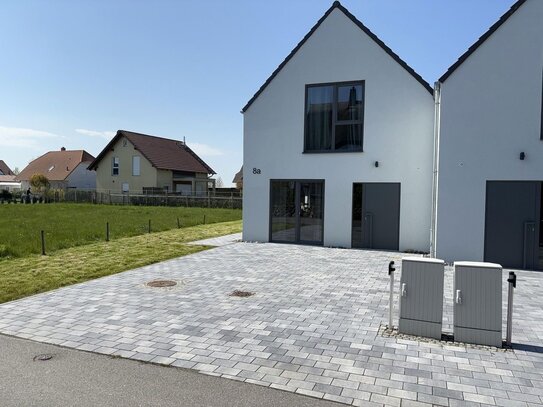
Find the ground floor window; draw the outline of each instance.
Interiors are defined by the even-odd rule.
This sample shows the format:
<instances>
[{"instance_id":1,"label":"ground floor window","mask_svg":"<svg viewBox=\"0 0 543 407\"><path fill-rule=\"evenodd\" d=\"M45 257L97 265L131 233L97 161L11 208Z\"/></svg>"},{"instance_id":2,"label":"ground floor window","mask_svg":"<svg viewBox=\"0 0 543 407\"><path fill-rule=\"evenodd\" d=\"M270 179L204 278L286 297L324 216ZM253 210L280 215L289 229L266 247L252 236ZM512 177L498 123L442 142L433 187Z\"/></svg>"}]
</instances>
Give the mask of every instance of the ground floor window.
<instances>
[{"instance_id":1,"label":"ground floor window","mask_svg":"<svg viewBox=\"0 0 543 407\"><path fill-rule=\"evenodd\" d=\"M272 180L270 184L270 240L274 242L283 242L317 244L323 244L324 196L324 181L320 180Z\"/></svg>"}]
</instances>

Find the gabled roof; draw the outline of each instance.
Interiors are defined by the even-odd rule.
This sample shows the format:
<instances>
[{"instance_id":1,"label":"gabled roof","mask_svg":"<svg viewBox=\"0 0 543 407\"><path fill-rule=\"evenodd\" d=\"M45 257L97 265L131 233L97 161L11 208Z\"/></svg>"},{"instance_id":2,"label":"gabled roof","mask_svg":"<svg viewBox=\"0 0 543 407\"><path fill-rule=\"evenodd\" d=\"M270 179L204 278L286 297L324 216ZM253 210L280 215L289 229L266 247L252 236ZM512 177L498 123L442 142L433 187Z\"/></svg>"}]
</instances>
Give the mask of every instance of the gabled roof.
<instances>
[{"instance_id":1,"label":"gabled roof","mask_svg":"<svg viewBox=\"0 0 543 407\"><path fill-rule=\"evenodd\" d=\"M10 168L7 165L3 160L0 160L0 175L14 175Z\"/></svg>"},{"instance_id":2,"label":"gabled roof","mask_svg":"<svg viewBox=\"0 0 543 407\"><path fill-rule=\"evenodd\" d=\"M121 137L128 139L134 146L151 164L154 168L165 170L192 172L211 174L215 174L215 171L210 167L192 150L182 141L170 139L123 130L118 130L115 136L89 166L90 170L96 169L98 164L108 151L112 150L114 146Z\"/></svg>"},{"instance_id":3,"label":"gabled roof","mask_svg":"<svg viewBox=\"0 0 543 407\"><path fill-rule=\"evenodd\" d=\"M236 173L233 179L232 183L238 183L243 181L243 165L240 170Z\"/></svg>"},{"instance_id":4,"label":"gabled roof","mask_svg":"<svg viewBox=\"0 0 543 407\"><path fill-rule=\"evenodd\" d=\"M447 80L450 75L473 53L496 31L524 4L527 0L518 0L505 14L501 16L499 20L489 28L489 30L485 33L451 66L439 80L442 83Z\"/></svg>"},{"instance_id":5,"label":"gabled roof","mask_svg":"<svg viewBox=\"0 0 543 407\"><path fill-rule=\"evenodd\" d=\"M337 9L341 11L356 25L367 35L374 41L389 55L406 70L433 95L433 87L427 82L404 61L370 30L352 14L338 1L334 1L333 5L332 5L304 37L285 59L275 70L260 88L241 110L242 113L246 112L251 105L272 81L275 77L292 58L331 13L333 10Z\"/></svg>"},{"instance_id":6,"label":"gabled roof","mask_svg":"<svg viewBox=\"0 0 543 407\"><path fill-rule=\"evenodd\" d=\"M28 164L16 177L17 180L22 180L27 181L35 174L39 173L45 175L51 181L64 181L78 165L83 162L90 162L94 160L94 157L84 150L65 150L64 148L58 151L51 151L39 157Z\"/></svg>"}]
</instances>

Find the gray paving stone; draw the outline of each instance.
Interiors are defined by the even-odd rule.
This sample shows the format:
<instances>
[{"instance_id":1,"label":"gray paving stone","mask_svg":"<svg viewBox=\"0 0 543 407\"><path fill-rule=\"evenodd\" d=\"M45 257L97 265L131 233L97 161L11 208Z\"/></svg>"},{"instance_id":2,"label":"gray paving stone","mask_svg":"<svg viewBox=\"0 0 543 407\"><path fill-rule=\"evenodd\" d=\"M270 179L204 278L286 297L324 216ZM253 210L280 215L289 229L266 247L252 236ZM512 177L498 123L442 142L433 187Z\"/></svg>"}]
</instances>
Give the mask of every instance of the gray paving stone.
<instances>
[{"instance_id":1,"label":"gray paving stone","mask_svg":"<svg viewBox=\"0 0 543 407\"><path fill-rule=\"evenodd\" d=\"M398 266L397 290L401 271L401 254L397 253L289 245L234 243L239 237L231 236L206 242L222 247L0 305L0 333L96 352L198 370L207 373L356 405L477 405L481 403L516 406L542 405L543 371L543 295L543 273L517 271L520 283L515 294L514 335L515 351L505 351L379 336L379 328L388 319L388 261L395 260ZM452 268L446 267L444 331L452 331ZM163 277L183 283L173 289L152 289L145 286L146 281ZM245 289L256 293L251 298L237 298L227 295L235 289Z\"/></svg>"}]
</instances>

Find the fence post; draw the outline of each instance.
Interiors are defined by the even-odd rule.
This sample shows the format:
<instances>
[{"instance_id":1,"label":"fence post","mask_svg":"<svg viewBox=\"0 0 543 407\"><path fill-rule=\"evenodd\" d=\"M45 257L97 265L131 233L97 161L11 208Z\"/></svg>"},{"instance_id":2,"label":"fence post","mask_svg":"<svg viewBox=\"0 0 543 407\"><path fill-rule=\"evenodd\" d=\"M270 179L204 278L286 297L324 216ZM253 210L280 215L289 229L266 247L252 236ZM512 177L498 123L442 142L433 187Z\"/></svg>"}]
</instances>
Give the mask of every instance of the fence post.
<instances>
[{"instance_id":1,"label":"fence post","mask_svg":"<svg viewBox=\"0 0 543 407\"><path fill-rule=\"evenodd\" d=\"M106 225L106 242L109 242L110 238L110 233L109 222L107 222Z\"/></svg>"},{"instance_id":2,"label":"fence post","mask_svg":"<svg viewBox=\"0 0 543 407\"><path fill-rule=\"evenodd\" d=\"M206 216L204 213L203 219L203 223L205 226L206 222Z\"/></svg>"},{"instance_id":3,"label":"fence post","mask_svg":"<svg viewBox=\"0 0 543 407\"><path fill-rule=\"evenodd\" d=\"M151 221L149 218L148 225L148 233L151 233Z\"/></svg>"},{"instance_id":4,"label":"fence post","mask_svg":"<svg viewBox=\"0 0 543 407\"><path fill-rule=\"evenodd\" d=\"M177 219L177 227L180 228L180 221L178 216Z\"/></svg>"},{"instance_id":5,"label":"fence post","mask_svg":"<svg viewBox=\"0 0 543 407\"><path fill-rule=\"evenodd\" d=\"M42 251L42 255L46 255L45 246L45 237L44 230L41 230L41 243Z\"/></svg>"}]
</instances>

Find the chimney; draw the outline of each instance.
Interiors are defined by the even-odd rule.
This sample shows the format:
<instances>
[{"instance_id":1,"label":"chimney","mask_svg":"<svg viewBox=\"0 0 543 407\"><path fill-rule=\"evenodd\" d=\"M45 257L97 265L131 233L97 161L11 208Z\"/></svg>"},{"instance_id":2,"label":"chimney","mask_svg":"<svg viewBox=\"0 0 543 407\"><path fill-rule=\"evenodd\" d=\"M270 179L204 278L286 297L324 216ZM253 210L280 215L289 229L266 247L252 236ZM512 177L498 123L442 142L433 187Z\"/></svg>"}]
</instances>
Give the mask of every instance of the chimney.
<instances>
[{"instance_id":1,"label":"chimney","mask_svg":"<svg viewBox=\"0 0 543 407\"><path fill-rule=\"evenodd\" d=\"M60 151L66 151L66 148L65 147L61 147Z\"/></svg>"}]
</instances>

